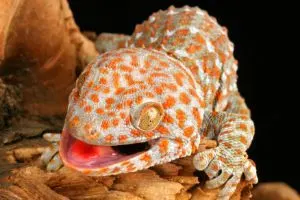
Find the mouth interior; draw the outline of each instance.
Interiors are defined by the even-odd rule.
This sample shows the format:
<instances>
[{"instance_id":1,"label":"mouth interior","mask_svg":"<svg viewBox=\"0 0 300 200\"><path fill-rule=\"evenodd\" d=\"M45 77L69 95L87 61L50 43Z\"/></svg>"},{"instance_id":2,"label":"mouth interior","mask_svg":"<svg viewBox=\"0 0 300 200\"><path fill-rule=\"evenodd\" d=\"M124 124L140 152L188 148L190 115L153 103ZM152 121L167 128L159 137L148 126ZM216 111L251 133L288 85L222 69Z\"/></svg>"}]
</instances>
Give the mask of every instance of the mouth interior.
<instances>
[{"instance_id":1,"label":"mouth interior","mask_svg":"<svg viewBox=\"0 0 300 200\"><path fill-rule=\"evenodd\" d=\"M88 144L82 141L77 139L66 132L63 132L61 142L60 151L64 161L76 167L85 168L98 168L108 166L122 161L127 160L140 154L150 149L153 144L156 140L152 140L140 143L112 146L94 145Z\"/></svg>"},{"instance_id":2,"label":"mouth interior","mask_svg":"<svg viewBox=\"0 0 300 200\"><path fill-rule=\"evenodd\" d=\"M112 146L112 149L119 153L123 155L130 155L141 152L149 150L151 146L148 141L146 142L131 144L124 145Z\"/></svg>"}]
</instances>

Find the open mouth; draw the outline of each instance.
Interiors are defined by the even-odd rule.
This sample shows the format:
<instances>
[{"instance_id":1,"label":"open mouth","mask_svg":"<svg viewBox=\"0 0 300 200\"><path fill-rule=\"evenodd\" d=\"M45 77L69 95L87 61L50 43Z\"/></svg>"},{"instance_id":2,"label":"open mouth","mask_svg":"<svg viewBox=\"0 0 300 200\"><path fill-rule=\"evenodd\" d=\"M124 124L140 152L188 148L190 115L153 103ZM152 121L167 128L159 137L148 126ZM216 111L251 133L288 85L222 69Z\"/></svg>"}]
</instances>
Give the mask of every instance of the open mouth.
<instances>
[{"instance_id":1,"label":"open mouth","mask_svg":"<svg viewBox=\"0 0 300 200\"><path fill-rule=\"evenodd\" d=\"M71 165L77 168L100 168L109 166L129 159L141 154L142 153L149 150L157 141L159 139L156 139L140 143L124 145L111 146L95 145L88 144L82 141L77 139L70 134L66 131L63 131L62 136L60 148L60 153L64 161L69 165Z\"/></svg>"}]
</instances>

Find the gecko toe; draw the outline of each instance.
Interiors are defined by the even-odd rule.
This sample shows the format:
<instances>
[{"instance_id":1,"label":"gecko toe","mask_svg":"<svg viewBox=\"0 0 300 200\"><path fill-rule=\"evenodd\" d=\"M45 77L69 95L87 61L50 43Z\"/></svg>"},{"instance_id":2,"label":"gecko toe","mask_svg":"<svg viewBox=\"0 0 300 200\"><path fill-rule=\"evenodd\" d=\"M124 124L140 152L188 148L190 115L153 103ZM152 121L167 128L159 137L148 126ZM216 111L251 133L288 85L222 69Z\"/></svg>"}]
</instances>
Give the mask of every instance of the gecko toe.
<instances>
[{"instance_id":1,"label":"gecko toe","mask_svg":"<svg viewBox=\"0 0 300 200\"><path fill-rule=\"evenodd\" d=\"M56 154L48 164L47 167L47 171L56 171L63 166L63 164L60 158L59 154Z\"/></svg>"},{"instance_id":2,"label":"gecko toe","mask_svg":"<svg viewBox=\"0 0 300 200\"><path fill-rule=\"evenodd\" d=\"M211 189L219 187L225 183L232 174L230 170L226 169L222 169L222 171L220 175L215 178L210 180L205 183L205 187L209 189Z\"/></svg>"},{"instance_id":3,"label":"gecko toe","mask_svg":"<svg viewBox=\"0 0 300 200\"><path fill-rule=\"evenodd\" d=\"M196 169L201 171L205 169L209 164L214 157L215 157L216 153L215 154L215 149L210 149L203 152L200 152L194 156L193 161L193 163Z\"/></svg>"}]
</instances>

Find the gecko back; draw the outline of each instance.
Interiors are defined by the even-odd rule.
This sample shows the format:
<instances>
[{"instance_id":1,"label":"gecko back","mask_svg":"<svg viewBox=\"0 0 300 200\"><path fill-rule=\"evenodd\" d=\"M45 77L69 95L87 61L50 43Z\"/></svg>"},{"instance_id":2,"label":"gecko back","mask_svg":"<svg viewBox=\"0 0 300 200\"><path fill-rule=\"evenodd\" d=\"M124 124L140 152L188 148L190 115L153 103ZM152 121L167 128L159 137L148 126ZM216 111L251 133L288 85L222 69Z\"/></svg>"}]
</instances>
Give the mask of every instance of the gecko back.
<instances>
[{"instance_id":1,"label":"gecko back","mask_svg":"<svg viewBox=\"0 0 300 200\"><path fill-rule=\"evenodd\" d=\"M148 20L139 25L137 25L129 43L130 47L139 47L152 48L165 51L166 53L179 60L193 73L195 79L200 85L204 94L207 109L223 110L226 105L226 99L231 92L237 91L236 82L236 74L237 66L236 61L233 56L233 45L228 38L226 28L222 27L217 23L216 19L208 15L207 12L202 10L197 7L190 7L186 6L182 8L177 8L171 7L167 10L163 11L159 11L151 15Z\"/></svg>"}]
</instances>

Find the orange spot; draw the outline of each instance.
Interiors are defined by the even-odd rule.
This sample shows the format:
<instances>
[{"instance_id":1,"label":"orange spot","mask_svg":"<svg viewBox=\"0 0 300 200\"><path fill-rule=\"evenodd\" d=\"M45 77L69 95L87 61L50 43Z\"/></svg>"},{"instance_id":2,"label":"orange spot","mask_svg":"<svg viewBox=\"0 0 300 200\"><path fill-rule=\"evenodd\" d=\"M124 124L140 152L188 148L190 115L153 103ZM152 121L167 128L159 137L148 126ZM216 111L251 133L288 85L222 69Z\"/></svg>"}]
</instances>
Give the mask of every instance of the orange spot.
<instances>
[{"instance_id":1,"label":"orange spot","mask_svg":"<svg viewBox=\"0 0 300 200\"><path fill-rule=\"evenodd\" d=\"M244 145L247 145L248 142L246 141L248 141L246 137L242 136L241 135L240 140Z\"/></svg>"},{"instance_id":2,"label":"orange spot","mask_svg":"<svg viewBox=\"0 0 300 200\"><path fill-rule=\"evenodd\" d=\"M212 164L211 167L211 169L215 171L219 171L219 168L216 164Z\"/></svg>"},{"instance_id":3,"label":"orange spot","mask_svg":"<svg viewBox=\"0 0 300 200\"><path fill-rule=\"evenodd\" d=\"M105 100L106 104L110 104L109 105L114 103L116 101L114 99L110 97L111 98L108 98Z\"/></svg>"},{"instance_id":4,"label":"orange spot","mask_svg":"<svg viewBox=\"0 0 300 200\"><path fill-rule=\"evenodd\" d=\"M151 73L150 77L153 78L161 77L164 78L168 78L169 76L170 75L160 72L153 72L155 73Z\"/></svg>"},{"instance_id":5,"label":"orange spot","mask_svg":"<svg viewBox=\"0 0 300 200\"><path fill-rule=\"evenodd\" d=\"M168 63L164 61L162 61L158 63L163 67L168 67Z\"/></svg>"},{"instance_id":6,"label":"orange spot","mask_svg":"<svg viewBox=\"0 0 300 200\"><path fill-rule=\"evenodd\" d=\"M104 110L100 108L98 108L97 110L96 108L96 113L101 115L104 114Z\"/></svg>"},{"instance_id":7,"label":"orange spot","mask_svg":"<svg viewBox=\"0 0 300 200\"><path fill-rule=\"evenodd\" d=\"M120 109L124 108L124 104L122 103L120 103L116 105L116 109L118 110L122 110Z\"/></svg>"},{"instance_id":8,"label":"orange spot","mask_svg":"<svg viewBox=\"0 0 300 200\"><path fill-rule=\"evenodd\" d=\"M124 119L126 118L126 114L123 112L121 112L120 115L121 118Z\"/></svg>"},{"instance_id":9,"label":"orange spot","mask_svg":"<svg viewBox=\"0 0 300 200\"><path fill-rule=\"evenodd\" d=\"M111 143L112 139L113 141L113 136L111 135L106 135L108 136L104 136L106 137L104 138L107 143Z\"/></svg>"},{"instance_id":10,"label":"orange spot","mask_svg":"<svg viewBox=\"0 0 300 200\"><path fill-rule=\"evenodd\" d=\"M123 95L127 95L136 93L138 90L137 88L132 88L125 90L123 94Z\"/></svg>"},{"instance_id":11,"label":"orange spot","mask_svg":"<svg viewBox=\"0 0 300 200\"><path fill-rule=\"evenodd\" d=\"M107 115L111 117L114 117L115 116L115 112L108 112Z\"/></svg>"},{"instance_id":12,"label":"orange spot","mask_svg":"<svg viewBox=\"0 0 300 200\"><path fill-rule=\"evenodd\" d=\"M183 142L181 138L177 137L175 138L175 142L179 145L180 149L183 147Z\"/></svg>"},{"instance_id":13,"label":"orange spot","mask_svg":"<svg viewBox=\"0 0 300 200\"><path fill-rule=\"evenodd\" d=\"M127 125L131 124L130 123L130 116L128 116L127 118L126 116L125 123Z\"/></svg>"},{"instance_id":14,"label":"orange spot","mask_svg":"<svg viewBox=\"0 0 300 200\"><path fill-rule=\"evenodd\" d=\"M191 89L189 89L190 94L194 97L198 98L198 96L195 90Z\"/></svg>"},{"instance_id":15,"label":"orange spot","mask_svg":"<svg viewBox=\"0 0 300 200\"><path fill-rule=\"evenodd\" d=\"M148 87L146 85L142 84L139 86L141 90L144 90Z\"/></svg>"},{"instance_id":16,"label":"orange spot","mask_svg":"<svg viewBox=\"0 0 300 200\"><path fill-rule=\"evenodd\" d=\"M150 85L154 85L154 82L152 77L151 76L147 78L147 84Z\"/></svg>"},{"instance_id":17,"label":"orange spot","mask_svg":"<svg viewBox=\"0 0 300 200\"><path fill-rule=\"evenodd\" d=\"M105 120L103 120L101 124L101 128L106 130L107 129L109 128L109 121Z\"/></svg>"},{"instance_id":18,"label":"orange spot","mask_svg":"<svg viewBox=\"0 0 300 200\"><path fill-rule=\"evenodd\" d=\"M250 131L252 134L253 134L255 130L254 126L251 126Z\"/></svg>"},{"instance_id":19,"label":"orange spot","mask_svg":"<svg viewBox=\"0 0 300 200\"><path fill-rule=\"evenodd\" d=\"M84 107L86 105L86 101L84 100L80 101L79 104L80 108Z\"/></svg>"},{"instance_id":20,"label":"orange spot","mask_svg":"<svg viewBox=\"0 0 300 200\"><path fill-rule=\"evenodd\" d=\"M145 67L147 68L151 67L151 62L147 59L145 59L144 64ZM139 69L142 70L145 72L147 71L144 69ZM143 72L141 71L140 71L141 73Z\"/></svg>"},{"instance_id":21,"label":"orange spot","mask_svg":"<svg viewBox=\"0 0 300 200\"><path fill-rule=\"evenodd\" d=\"M93 88L94 91L100 91L101 88L100 85L95 85Z\"/></svg>"},{"instance_id":22,"label":"orange spot","mask_svg":"<svg viewBox=\"0 0 300 200\"><path fill-rule=\"evenodd\" d=\"M146 97L153 98L155 95L150 92L145 92Z\"/></svg>"},{"instance_id":23,"label":"orange spot","mask_svg":"<svg viewBox=\"0 0 300 200\"><path fill-rule=\"evenodd\" d=\"M195 52L200 50L202 48L200 46L194 45L189 45L191 46L187 47L187 49L186 49L188 53L193 54L191 53L195 53Z\"/></svg>"},{"instance_id":24,"label":"orange spot","mask_svg":"<svg viewBox=\"0 0 300 200\"><path fill-rule=\"evenodd\" d=\"M182 29L177 31L176 30L176 34L184 36L188 35L189 31L188 29Z\"/></svg>"},{"instance_id":25,"label":"orange spot","mask_svg":"<svg viewBox=\"0 0 300 200\"><path fill-rule=\"evenodd\" d=\"M91 88L93 86L94 82L92 81L90 81L87 86L89 88Z\"/></svg>"},{"instance_id":26,"label":"orange spot","mask_svg":"<svg viewBox=\"0 0 300 200\"><path fill-rule=\"evenodd\" d=\"M148 58L149 61L159 61L161 60L157 57L153 55L149 55Z\"/></svg>"},{"instance_id":27,"label":"orange spot","mask_svg":"<svg viewBox=\"0 0 300 200\"><path fill-rule=\"evenodd\" d=\"M143 31L143 25L139 24L137 26L136 24L135 31L136 32L138 33Z\"/></svg>"},{"instance_id":28,"label":"orange spot","mask_svg":"<svg viewBox=\"0 0 300 200\"><path fill-rule=\"evenodd\" d=\"M136 170L136 166L135 168L134 164L131 163L128 167L127 165L127 171L130 172L135 171Z\"/></svg>"},{"instance_id":29,"label":"orange spot","mask_svg":"<svg viewBox=\"0 0 300 200\"><path fill-rule=\"evenodd\" d=\"M199 34L198 33L195 37L195 39L198 43L203 44L205 44L206 43L203 37Z\"/></svg>"},{"instance_id":30,"label":"orange spot","mask_svg":"<svg viewBox=\"0 0 300 200\"><path fill-rule=\"evenodd\" d=\"M151 156L149 156L146 152L141 158L140 160L146 162L150 162L151 160Z\"/></svg>"},{"instance_id":31,"label":"orange spot","mask_svg":"<svg viewBox=\"0 0 300 200\"><path fill-rule=\"evenodd\" d=\"M117 88L115 92L116 95L118 95L125 91L125 88L123 87L119 87L121 88Z\"/></svg>"},{"instance_id":32,"label":"orange spot","mask_svg":"<svg viewBox=\"0 0 300 200\"><path fill-rule=\"evenodd\" d=\"M88 113L92 111L92 107L89 105L87 105L84 109L85 112Z\"/></svg>"},{"instance_id":33,"label":"orange spot","mask_svg":"<svg viewBox=\"0 0 300 200\"><path fill-rule=\"evenodd\" d=\"M143 99L143 97L141 96L137 96L135 101L137 105L138 104L141 104Z\"/></svg>"},{"instance_id":34,"label":"orange spot","mask_svg":"<svg viewBox=\"0 0 300 200\"><path fill-rule=\"evenodd\" d=\"M153 132L148 132L146 133L145 134L146 138L149 140L153 138L154 134Z\"/></svg>"},{"instance_id":35,"label":"orange spot","mask_svg":"<svg viewBox=\"0 0 300 200\"><path fill-rule=\"evenodd\" d=\"M138 137L141 136L141 132L138 130L134 129L130 131L131 133L134 137Z\"/></svg>"},{"instance_id":36,"label":"orange spot","mask_svg":"<svg viewBox=\"0 0 300 200\"><path fill-rule=\"evenodd\" d=\"M126 141L128 137L125 135L120 135L119 138L120 143L121 142L125 142Z\"/></svg>"},{"instance_id":37,"label":"orange spot","mask_svg":"<svg viewBox=\"0 0 300 200\"><path fill-rule=\"evenodd\" d=\"M186 120L186 116L185 112L180 109L177 109L176 112L176 117L178 120L178 126L181 128L183 128Z\"/></svg>"},{"instance_id":38,"label":"orange spot","mask_svg":"<svg viewBox=\"0 0 300 200\"><path fill-rule=\"evenodd\" d=\"M175 84L161 83L161 87L166 88L174 92L177 91L177 86Z\"/></svg>"},{"instance_id":39,"label":"orange spot","mask_svg":"<svg viewBox=\"0 0 300 200\"><path fill-rule=\"evenodd\" d=\"M100 102L99 101L98 95L94 94L91 95L91 100L96 103Z\"/></svg>"},{"instance_id":40,"label":"orange spot","mask_svg":"<svg viewBox=\"0 0 300 200\"><path fill-rule=\"evenodd\" d=\"M239 127L238 128L243 131L247 132L248 130L247 125L245 124L239 124Z\"/></svg>"},{"instance_id":41,"label":"orange spot","mask_svg":"<svg viewBox=\"0 0 300 200\"><path fill-rule=\"evenodd\" d=\"M84 127L85 131L88 132L89 132L92 127L91 124L86 124Z\"/></svg>"},{"instance_id":42,"label":"orange spot","mask_svg":"<svg viewBox=\"0 0 300 200\"><path fill-rule=\"evenodd\" d=\"M120 68L121 71L128 72L132 72L133 69L130 67L125 65L121 65Z\"/></svg>"},{"instance_id":43,"label":"orange spot","mask_svg":"<svg viewBox=\"0 0 300 200\"><path fill-rule=\"evenodd\" d=\"M168 37L164 37L162 41L162 44L167 45L168 41L169 43L169 38Z\"/></svg>"},{"instance_id":44,"label":"orange spot","mask_svg":"<svg viewBox=\"0 0 300 200\"><path fill-rule=\"evenodd\" d=\"M71 121L70 125L73 126L77 126L79 122L80 121L78 116L74 116L72 120Z\"/></svg>"},{"instance_id":45,"label":"orange spot","mask_svg":"<svg viewBox=\"0 0 300 200\"><path fill-rule=\"evenodd\" d=\"M169 134L170 133L168 129L165 127L161 125L159 125L156 129L157 131L164 135Z\"/></svg>"},{"instance_id":46,"label":"orange spot","mask_svg":"<svg viewBox=\"0 0 300 200\"><path fill-rule=\"evenodd\" d=\"M141 68L143 69L139 69L139 71L141 74L145 74L147 71L148 70Z\"/></svg>"},{"instance_id":47,"label":"orange spot","mask_svg":"<svg viewBox=\"0 0 300 200\"><path fill-rule=\"evenodd\" d=\"M191 137L192 133L193 135L194 129L192 126L190 126L184 129L184 135L187 137Z\"/></svg>"},{"instance_id":48,"label":"orange spot","mask_svg":"<svg viewBox=\"0 0 300 200\"><path fill-rule=\"evenodd\" d=\"M199 111L196 107L193 107L192 113L197 122L198 127L200 127L202 123L201 117Z\"/></svg>"},{"instance_id":49,"label":"orange spot","mask_svg":"<svg viewBox=\"0 0 300 200\"><path fill-rule=\"evenodd\" d=\"M181 92L179 98L181 102L185 104L189 104L191 101L187 94L183 92Z\"/></svg>"},{"instance_id":50,"label":"orange spot","mask_svg":"<svg viewBox=\"0 0 300 200\"><path fill-rule=\"evenodd\" d=\"M232 146L230 143L226 142L222 143L222 145L223 145L229 149L233 147Z\"/></svg>"},{"instance_id":51,"label":"orange spot","mask_svg":"<svg viewBox=\"0 0 300 200\"><path fill-rule=\"evenodd\" d=\"M129 99L127 100L126 100L125 104L130 107L132 106L133 102L133 100Z\"/></svg>"},{"instance_id":52,"label":"orange spot","mask_svg":"<svg viewBox=\"0 0 300 200\"><path fill-rule=\"evenodd\" d=\"M131 58L131 65L134 66L138 66L138 57L136 55L132 55Z\"/></svg>"},{"instance_id":53,"label":"orange spot","mask_svg":"<svg viewBox=\"0 0 300 200\"><path fill-rule=\"evenodd\" d=\"M119 74L115 72L114 74L113 72L113 85L116 89L117 88L119 87L119 83L120 75Z\"/></svg>"},{"instance_id":54,"label":"orange spot","mask_svg":"<svg viewBox=\"0 0 300 200\"><path fill-rule=\"evenodd\" d=\"M116 127L116 125L117 127L119 123L119 119L116 119L116 118L112 120L112 125Z\"/></svg>"},{"instance_id":55,"label":"orange spot","mask_svg":"<svg viewBox=\"0 0 300 200\"><path fill-rule=\"evenodd\" d=\"M166 140L162 140L159 144L160 153L163 155L167 153L168 149L169 142Z\"/></svg>"},{"instance_id":56,"label":"orange spot","mask_svg":"<svg viewBox=\"0 0 300 200\"><path fill-rule=\"evenodd\" d=\"M158 86L159 87L155 87L154 89L156 93L156 94L161 95L163 92L163 88Z\"/></svg>"},{"instance_id":57,"label":"orange spot","mask_svg":"<svg viewBox=\"0 0 300 200\"><path fill-rule=\"evenodd\" d=\"M107 81L106 79L102 77L102 78L99 79L99 83L104 85L108 82Z\"/></svg>"},{"instance_id":58,"label":"orange spot","mask_svg":"<svg viewBox=\"0 0 300 200\"><path fill-rule=\"evenodd\" d=\"M103 88L103 93L107 94L108 92L109 94L110 90L108 87L104 87L106 88Z\"/></svg>"},{"instance_id":59,"label":"orange spot","mask_svg":"<svg viewBox=\"0 0 300 200\"><path fill-rule=\"evenodd\" d=\"M169 96L167 97L166 98L164 104L163 102L163 107L166 109L170 108L174 106L176 101L174 97L170 96Z\"/></svg>"},{"instance_id":60,"label":"orange spot","mask_svg":"<svg viewBox=\"0 0 300 200\"><path fill-rule=\"evenodd\" d=\"M125 78L129 86L133 85L135 82L130 74L125 74Z\"/></svg>"},{"instance_id":61,"label":"orange spot","mask_svg":"<svg viewBox=\"0 0 300 200\"><path fill-rule=\"evenodd\" d=\"M172 124L173 122L174 124L174 119L170 116L171 115L165 114L163 120L163 122Z\"/></svg>"},{"instance_id":62,"label":"orange spot","mask_svg":"<svg viewBox=\"0 0 300 200\"><path fill-rule=\"evenodd\" d=\"M100 73L103 74L107 74L108 72L107 68L103 67L100 67L99 70Z\"/></svg>"},{"instance_id":63,"label":"orange spot","mask_svg":"<svg viewBox=\"0 0 300 200\"><path fill-rule=\"evenodd\" d=\"M108 66L113 69L116 69L116 65L122 62L123 60L123 58L119 57L115 57L117 58L114 58L110 61Z\"/></svg>"},{"instance_id":64,"label":"orange spot","mask_svg":"<svg viewBox=\"0 0 300 200\"><path fill-rule=\"evenodd\" d=\"M182 80L184 76L184 74L180 73L175 73L174 76L175 79L177 84L180 86L184 85L183 84L183 80Z\"/></svg>"}]
</instances>

